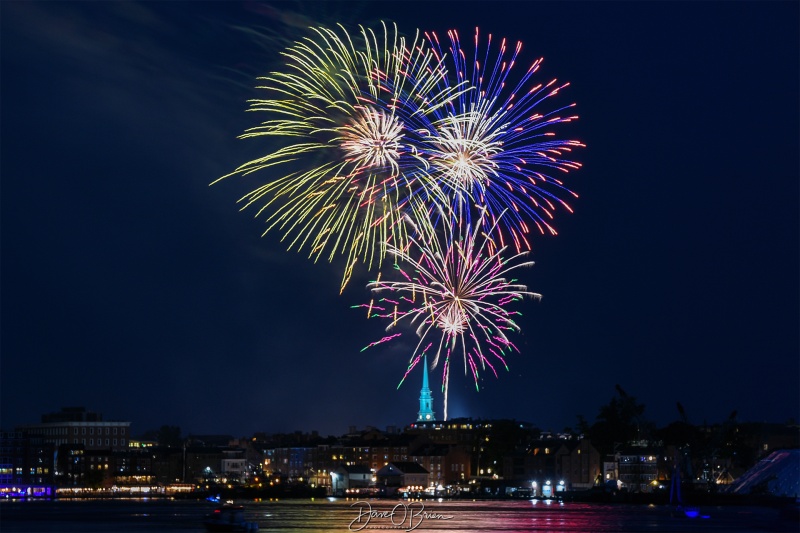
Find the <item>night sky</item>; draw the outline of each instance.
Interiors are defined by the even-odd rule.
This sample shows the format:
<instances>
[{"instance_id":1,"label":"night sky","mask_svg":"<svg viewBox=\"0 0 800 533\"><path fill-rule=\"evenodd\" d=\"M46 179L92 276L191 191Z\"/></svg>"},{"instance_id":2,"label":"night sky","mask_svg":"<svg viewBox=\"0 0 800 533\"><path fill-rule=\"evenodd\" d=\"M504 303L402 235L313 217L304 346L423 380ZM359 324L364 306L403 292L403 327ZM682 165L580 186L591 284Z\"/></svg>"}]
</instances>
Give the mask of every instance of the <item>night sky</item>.
<instances>
[{"instance_id":1,"label":"night sky","mask_svg":"<svg viewBox=\"0 0 800 533\"><path fill-rule=\"evenodd\" d=\"M799 283L799 4L795 2L360 2L342 3L18 2L0 2L1 66L2 277L1 428L8 430L66 406L83 406L111 420L131 421L134 435L165 424L180 426L184 434L310 431L339 435L352 426L405 426L417 415L421 373L416 371L398 391L413 344L359 351L382 336L385 325L350 306L370 301L363 271L339 295L340 265L308 260L305 253L287 252L277 234L260 237L265 224L250 210L240 212L236 200L269 175L229 179L210 187L211 182L268 149L264 141L236 137L265 117L245 112L247 99L260 96L254 78L281 67L280 51L312 25L397 23L402 32L459 30L466 37L475 31L524 42L519 69L543 56L538 79L571 82L553 102L576 103L579 120L562 131L588 145L577 154L584 167L566 176L566 184L581 196L555 219L559 235L534 238L533 266L519 277L543 299L521 304L519 349L497 380L487 372L479 390L459 370L450 375L450 417L515 418L555 431L575 425L579 414L591 422L620 386L646 406L644 416L660 426L679 419L678 401L694 424L722 422L735 410L740 421L783 422L800 419ZM442 413L442 393L434 387L435 411Z\"/></svg>"}]
</instances>

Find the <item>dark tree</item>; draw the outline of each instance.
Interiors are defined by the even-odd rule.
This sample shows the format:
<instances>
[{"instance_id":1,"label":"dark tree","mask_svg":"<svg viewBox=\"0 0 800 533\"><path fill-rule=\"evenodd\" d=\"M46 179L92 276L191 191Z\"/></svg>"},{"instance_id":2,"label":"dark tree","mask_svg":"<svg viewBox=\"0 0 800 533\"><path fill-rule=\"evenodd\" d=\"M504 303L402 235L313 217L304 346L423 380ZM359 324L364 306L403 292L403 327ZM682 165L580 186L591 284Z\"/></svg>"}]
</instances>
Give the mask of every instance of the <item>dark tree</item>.
<instances>
[{"instance_id":1,"label":"dark tree","mask_svg":"<svg viewBox=\"0 0 800 533\"><path fill-rule=\"evenodd\" d=\"M613 454L616 448L626 445L632 441L649 438L653 425L642 418L646 406L637 402L635 397L628 395L620 386L616 385L617 396L613 397L607 405L601 406L595 422L589 429L588 434L592 442L601 454Z\"/></svg>"},{"instance_id":2,"label":"dark tree","mask_svg":"<svg viewBox=\"0 0 800 533\"><path fill-rule=\"evenodd\" d=\"M577 420L576 429L579 434L588 435L590 431L590 425L583 415L577 415Z\"/></svg>"},{"instance_id":3,"label":"dark tree","mask_svg":"<svg viewBox=\"0 0 800 533\"><path fill-rule=\"evenodd\" d=\"M181 447L183 443L181 435L181 430L179 426L162 425L159 429L151 429L144 432L140 438L143 440L156 441L159 446L172 447Z\"/></svg>"},{"instance_id":4,"label":"dark tree","mask_svg":"<svg viewBox=\"0 0 800 533\"><path fill-rule=\"evenodd\" d=\"M181 447L182 443L181 430L179 426L172 426L164 425L159 429L158 436L158 442L159 446L176 447Z\"/></svg>"}]
</instances>

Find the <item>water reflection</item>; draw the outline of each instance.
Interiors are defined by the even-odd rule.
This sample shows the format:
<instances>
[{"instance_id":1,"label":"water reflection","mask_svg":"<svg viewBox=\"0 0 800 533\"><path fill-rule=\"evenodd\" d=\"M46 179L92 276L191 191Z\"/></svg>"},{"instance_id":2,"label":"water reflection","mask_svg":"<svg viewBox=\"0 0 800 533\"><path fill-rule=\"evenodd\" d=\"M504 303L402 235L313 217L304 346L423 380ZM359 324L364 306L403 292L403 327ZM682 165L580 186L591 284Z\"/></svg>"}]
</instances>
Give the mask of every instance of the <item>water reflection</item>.
<instances>
[{"instance_id":1,"label":"water reflection","mask_svg":"<svg viewBox=\"0 0 800 533\"><path fill-rule=\"evenodd\" d=\"M637 506L566 503L553 500L511 501L441 501L437 500L402 502L387 500L330 500L318 505L296 502L281 502L274 505L272 520L262 523L263 528L292 529L299 527L309 532L352 531L366 531L378 529L393 529L401 531L436 530L451 532L490 531L519 532L542 531L565 532L665 532L716 531L722 532L797 531L797 524L781 522L777 510L744 508L718 508L702 511L705 518L689 518L685 513L667 506Z\"/></svg>"},{"instance_id":2,"label":"water reflection","mask_svg":"<svg viewBox=\"0 0 800 533\"><path fill-rule=\"evenodd\" d=\"M604 533L609 532L726 532L798 532L798 521L782 519L779 510L759 507L721 507L699 508L697 515L667 506L575 503L550 500L483 501L447 500L405 501L374 499L327 499L316 500L236 501L246 506L245 519L258 522L261 532L336 533L363 532L383 530L457 533L499 531L507 533L538 532ZM190 501L56 501L0 502L3 533L78 532L132 533L147 532L203 532L202 517L215 507L213 503Z\"/></svg>"}]
</instances>

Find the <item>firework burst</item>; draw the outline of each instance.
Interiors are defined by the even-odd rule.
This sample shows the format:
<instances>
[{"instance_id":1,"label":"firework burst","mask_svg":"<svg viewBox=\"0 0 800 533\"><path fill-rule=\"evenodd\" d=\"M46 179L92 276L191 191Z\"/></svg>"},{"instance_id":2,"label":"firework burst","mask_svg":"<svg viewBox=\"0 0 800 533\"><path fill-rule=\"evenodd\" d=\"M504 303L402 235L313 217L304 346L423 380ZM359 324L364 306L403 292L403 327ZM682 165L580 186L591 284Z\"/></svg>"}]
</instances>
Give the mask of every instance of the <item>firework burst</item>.
<instances>
[{"instance_id":1,"label":"firework burst","mask_svg":"<svg viewBox=\"0 0 800 533\"><path fill-rule=\"evenodd\" d=\"M510 238L517 251L530 250L531 223L541 233L557 234L551 222L558 206L573 211L562 196L578 196L550 173L554 170L563 173L580 168L581 164L572 159L571 150L585 146L578 141L557 139L551 128L578 119L572 112L573 104L549 110L541 110L548 100L570 84L553 80L545 84L533 84L533 78L543 60L536 60L515 84L511 73L522 47L520 42L510 51L504 38L500 43L498 53L493 57L491 34L483 53L479 41L479 33L476 28L473 55L468 58L455 31L448 32L450 44L447 54L435 33L425 33L437 57L452 70L446 82L470 87L436 113L426 152L436 178L452 198L455 216L468 216L474 206L487 209L490 214L484 219L486 227L498 224L498 214L507 211L499 236L502 242Z\"/></svg>"},{"instance_id":2,"label":"firework burst","mask_svg":"<svg viewBox=\"0 0 800 533\"><path fill-rule=\"evenodd\" d=\"M431 353L433 357L432 368L442 365L442 388L444 395L444 416L446 421L450 369L454 355L462 355L465 373L471 373L477 389L481 371L488 369L497 376L495 365L500 364L506 367L506 356L512 351L519 351L505 333L520 331L513 317L520 313L507 310L510 304L526 296L540 298L538 294L528 291L526 286L506 277L514 270L534 263L520 261L527 251L504 258L506 247L500 247L491 234L483 231L485 211L473 224L454 224L439 232L429 222L431 215L418 206L412 219L407 219L413 227L407 249L390 246L389 250L396 258L395 268L398 275L396 280L377 280L369 284L374 296L370 303L359 306L367 309L368 316L392 320L386 332L405 322L414 326L419 339L401 383L425 354ZM367 348L396 338L400 334L393 334L371 344Z\"/></svg>"},{"instance_id":3,"label":"firework burst","mask_svg":"<svg viewBox=\"0 0 800 533\"><path fill-rule=\"evenodd\" d=\"M356 261L380 265L389 242L402 247L406 240L401 212L410 194L425 198L442 194L436 183L428 178L428 163L417 148L431 128L429 117L458 93L458 86L443 86L444 71L433 53L418 35L410 41L383 23L381 32L361 27L359 33L352 36L344 29L313 28L313 36L297 42L283 53L287 69L261 78L268 97L251 101L249 110L269 114L269 119L243 133L240 138L267 137L283 144L265 155L244 164L223 178L266 170L277 176L242 197L243 208L259 205L256 216L266 216L267 231L279 231L290 249L306 249L315 261L326 254L329 261L339 252L347 258L341 288L347 284Z\"/></svg>"},{"instance_id":4,"label":"firework burst","mask_svg":"<svg viewBox=\"0 0 800 533\"><path fill-rule=\"evenodd\" d=\"M564 197L578 196L551 174L579 169L571 151L584 145L578 141L557 138L552 128L576 120L571 104L554 108L548 104L569 83L533 83L542 60L535 61L523 74L513 70L522 45L509 49L504 38L494 50L491 35L483 48L476 28L473 54L465 52L455 31L448 32L449 46L445 50L435 33L416 34L412 41L382 23L382 31L363 28L351 36L344 27L311 29L311 35L284 50L285 68L261 78L266 97L250 101L249 111L265 113L268 118L239 137L269 139L271 150L214 182L236 175L273 175L240 199L244 209L254 205L266 221L266 232L278 231L290 250L305 250L314 261L344 256L345 264L340 290L345 288L359 260L369 268L381 265L387 253L394 256L395 275L369 283L374 298L365 307L369 316L391 320L386 335L363 349L383 344L404 335L393 330L404 323L414 327L417 342L399 387L417 364L431 354L433 369L441 365L445 420L452 362L463 360L465 374L470 374L479 390L480 375L488 369L495 375L510 353L518 350L507 334L520 331L510 305L526 296L540 298L508 275L532 262L522 259L531 248L529 237L534 232L556 234L551 222L557 209L572 211Z\"/></svg>"}]
</instances>

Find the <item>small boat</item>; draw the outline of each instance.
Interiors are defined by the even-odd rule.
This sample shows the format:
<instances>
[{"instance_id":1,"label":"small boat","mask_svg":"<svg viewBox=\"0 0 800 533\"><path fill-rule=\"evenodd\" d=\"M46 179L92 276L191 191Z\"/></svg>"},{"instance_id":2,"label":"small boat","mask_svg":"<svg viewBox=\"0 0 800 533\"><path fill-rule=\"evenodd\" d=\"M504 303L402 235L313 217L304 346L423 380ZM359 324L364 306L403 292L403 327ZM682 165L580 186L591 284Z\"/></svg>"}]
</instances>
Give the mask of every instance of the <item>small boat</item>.
<instances>
[{"instance_id":1,"label":"small boat","mask_svg":"<svg viewBox=\"0 0 800 533\"><path fill-rule=\"evenodd\" d=\"M255 522L247 522L244 518L244 507L240 505L235 505L225 504L205 516L203 523L207 531L214 532L254 532L258 531L258 524Z\"/></svg>"},{"instance_id":2,"label":"small boat","mask_svg":"<svg viewBox=\"0 0 800 533\"><path fill-rule=\"evenodd\" d=\"M674 468L671 480L670 495L670 504L676 504L674 509L673 516L678 517L684 517L692 519L699 517L707 520L710 516L702 514L699 508L694 506L684 506L681 490L681 480L680 471L677 467Z\"/></svg>"}]
</instances>

